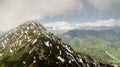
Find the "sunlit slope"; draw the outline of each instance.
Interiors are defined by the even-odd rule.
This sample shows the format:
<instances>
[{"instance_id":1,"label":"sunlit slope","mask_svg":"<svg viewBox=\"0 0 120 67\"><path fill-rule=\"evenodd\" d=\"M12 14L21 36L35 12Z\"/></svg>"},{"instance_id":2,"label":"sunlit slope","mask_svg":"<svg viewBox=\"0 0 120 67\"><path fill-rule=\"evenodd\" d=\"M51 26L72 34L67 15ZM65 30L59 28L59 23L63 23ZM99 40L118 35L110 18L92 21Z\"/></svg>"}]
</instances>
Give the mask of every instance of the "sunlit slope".
<instances>
[{"instance_id":1,"label":"sunlit slope","mask_svg":"<svg viewBox=\"0 0 120 67\"><path fill-rule=\"evenodd\" d=\"M72 46L75 50L75 51L80 52L91 55L91 56L95 57L100 60L103 61L105 61L111 63L115 63L119 64L120 54L119 55L120 47L120 30L116 29L112 29L110 30L99 30L101 31L93 30L72 30L63 34L64 35L59 35L59 37L61 37L64 41ZM109 52L109 54L110 54L116 58L117 58L117 60L113 58L107 54L106 53L105 51Z\"/></svg>"}]
</instances>

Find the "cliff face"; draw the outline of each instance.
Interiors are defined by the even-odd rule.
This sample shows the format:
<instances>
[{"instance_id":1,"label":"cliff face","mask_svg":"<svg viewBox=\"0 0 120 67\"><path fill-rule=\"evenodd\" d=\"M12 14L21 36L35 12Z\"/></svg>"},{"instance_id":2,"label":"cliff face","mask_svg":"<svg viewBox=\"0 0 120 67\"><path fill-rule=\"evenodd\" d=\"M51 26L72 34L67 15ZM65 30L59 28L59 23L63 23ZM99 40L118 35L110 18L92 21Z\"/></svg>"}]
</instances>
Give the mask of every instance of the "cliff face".
<instances>
[{"instance_id":1,"label":"cliff face","mask_svg":"<svg viewBox=\"0 0 120 67\"><path fill-rule=\"evenodd\" d=\"M52 34L53 33L48 33L44 27L42 25L35 21L29 21L21 25L15 29L12 30L5 34L0 40L0 67L114 67L111 65L102 63L94 59L89 56L81 56L81 55L76 53L70 46L61 41L61 39L60 39Z\"/></svg>"}]
</instances>

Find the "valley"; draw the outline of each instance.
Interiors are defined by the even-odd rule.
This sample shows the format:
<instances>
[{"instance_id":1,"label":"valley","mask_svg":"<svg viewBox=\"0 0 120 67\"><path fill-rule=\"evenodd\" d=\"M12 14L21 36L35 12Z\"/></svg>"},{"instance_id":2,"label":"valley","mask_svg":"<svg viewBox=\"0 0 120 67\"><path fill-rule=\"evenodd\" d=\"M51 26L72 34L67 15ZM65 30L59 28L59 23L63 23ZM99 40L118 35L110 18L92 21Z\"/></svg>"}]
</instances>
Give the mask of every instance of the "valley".
<instances>
[{"instance_id":1,"label":"valley","mask_svg":"<svg viewBox=\"0 0 120 67\"><path fill-rule=\"evenodd\" d=\"M87 54L89 54L91 56L96 57L96 59L98 59L102 61L112 63L119 64L120 54L119 55L120 49L120 30L118 29L111 29L107 30L98 30L100 31L96 30L71 30L61 35L57 35L62 38L65 43L66 41L66 43L71 45L75 51L80 52Z\"/></svg>"}]
</instances>

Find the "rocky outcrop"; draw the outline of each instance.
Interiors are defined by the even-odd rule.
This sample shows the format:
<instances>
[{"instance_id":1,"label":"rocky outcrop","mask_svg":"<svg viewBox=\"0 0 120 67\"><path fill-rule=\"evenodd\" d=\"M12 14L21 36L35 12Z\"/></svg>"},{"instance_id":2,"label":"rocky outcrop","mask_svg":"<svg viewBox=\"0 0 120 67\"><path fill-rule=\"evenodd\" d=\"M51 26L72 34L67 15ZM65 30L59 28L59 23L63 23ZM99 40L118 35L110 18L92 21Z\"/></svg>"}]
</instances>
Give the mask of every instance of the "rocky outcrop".
<instances>
[{"instance_id":1,"label":"rocky outcrop","mask_svg":"<svg viewBox=\"0 0 120 67\"><path fill-rule=\"evenodd\" d=\"M11 30L4 35L0 40L0 67L114 67L114 66L107 64L102 63L94 59L89 56L82 56L74 51L71 47L63 42L62 41L61 39L55 36L51 33L47 32L45 28L42 25L35 21L29 21L21 25L15 29Z\"/></svg>"}]
</instances>

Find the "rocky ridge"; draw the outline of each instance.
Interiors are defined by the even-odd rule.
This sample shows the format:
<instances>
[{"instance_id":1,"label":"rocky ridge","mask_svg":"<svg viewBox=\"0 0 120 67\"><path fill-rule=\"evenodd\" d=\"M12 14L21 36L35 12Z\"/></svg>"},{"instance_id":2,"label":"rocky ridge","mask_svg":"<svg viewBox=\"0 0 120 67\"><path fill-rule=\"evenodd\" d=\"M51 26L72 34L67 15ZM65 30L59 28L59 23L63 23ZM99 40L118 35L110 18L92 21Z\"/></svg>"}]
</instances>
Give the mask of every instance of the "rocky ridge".
<instances>
[{"instance_id":1,"label":"rocky ridge","mask_svg":"<svg viewBox=\"0 0 120 67\"><path fill-rule=\"evenodd\" d=\"M114 67L114 66L109 64L103 63L100 62L94 59L89 56L82 56L74 51L70 46L66 44L59 38L55 36L51 33L47 32L45 28L39 23L35 21L29 21L19 26L15 29L11 30L4 35L2 37L0 40L0 67Z\"/></svg>"}]
</instances>

